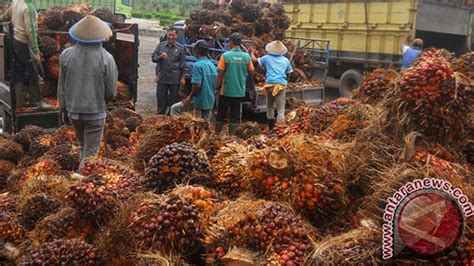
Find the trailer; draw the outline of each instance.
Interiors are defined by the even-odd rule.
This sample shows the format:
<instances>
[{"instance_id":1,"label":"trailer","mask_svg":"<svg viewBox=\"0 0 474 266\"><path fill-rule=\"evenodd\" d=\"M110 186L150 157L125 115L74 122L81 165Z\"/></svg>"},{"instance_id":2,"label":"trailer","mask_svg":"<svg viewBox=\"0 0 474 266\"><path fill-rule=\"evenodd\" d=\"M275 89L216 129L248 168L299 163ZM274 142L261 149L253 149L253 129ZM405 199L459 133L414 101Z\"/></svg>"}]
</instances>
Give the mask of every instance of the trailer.
<instances>
[{"instance_id":1,"label":"trailer","mask_svg":"<svg viewBox=\"0 0 474 266\"><path fill-rule=\"evenodd\" d=\"M329 75L340 78L340 95L347 95L361 83L363 74L378 67L393 66L397 67L401 66L401 51L400 46L406 36L410 34L414 37L423 39L426 47L444 48L459 55L465 53L471 45L472 28L471 21L473 0L372 0L368 1L358 0L280 0L291 20L291 24L285 35L297 38L322 38L331 40L331 47L329 66Z\"/></svg>"},{"instance_id":2,"label":"trailer","mask_svg":"<svg viewBox=\"0 0 474 266\"><path fill-rule=\"evenodd\" d=\"M61 126L61 115L59 110L41 111L21 111L16 102L17 97L15 89L17 85L13 80L13 72L15 61L13 57L13 41L12 26L10 22L0 23L0 119L2 131L12 133L17 132L27 125L36 125L44 128L53 130ZM113 56L116 62L119 72L119 80L127 86L131 98L129 107L133 108L137 98L138 66L139 29L137 24L121 23L114 24L113 35L109 41L103 44L103 47L109 51ZM59 38L69 38L68 32L42 31L38 34L47 34L55 36ZM54 89L56 89L56 81L52 80ZM117 106L109 106L109 108L113 108Z\"/></svg>"}]
</instances>

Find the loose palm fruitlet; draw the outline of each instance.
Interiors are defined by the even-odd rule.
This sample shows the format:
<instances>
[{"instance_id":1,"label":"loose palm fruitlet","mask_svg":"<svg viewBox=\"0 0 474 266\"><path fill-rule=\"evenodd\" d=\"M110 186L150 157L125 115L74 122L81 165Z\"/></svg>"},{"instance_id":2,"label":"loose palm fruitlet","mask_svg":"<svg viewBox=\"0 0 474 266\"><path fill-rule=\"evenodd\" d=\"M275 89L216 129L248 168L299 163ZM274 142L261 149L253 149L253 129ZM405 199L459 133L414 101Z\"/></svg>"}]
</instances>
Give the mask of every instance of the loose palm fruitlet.
<instances>
[{"instance_id":1,"label":"loose palm fruitlet","mask_svg":"<svg viewBox=\"0 0 474 266\"><path fill-rule=\"evenodd\" d=\"M92 245L87 243L80 239L59 239L44 243L38 246L29 247L25 254L20 260L20 264L25 266L58 265L83 265L85 266L100 265L100 260L97 254L96 248Z\"/></svg>"},{"instance_id":2,"label":"loose palm fruitlet","mask_svg":"<svg viewBox=\"0 0 474 266\"><path fill-rule=\"evenodd\" d=\"M197 149L197 147L192 144L184 142L182 143L174 143L163 148L154 156L150 160L146 174L145 186L157 192L162 192L174 187L177 184L208 184L210 174L209 163L204 151Z\"/></svg>"},{"instance_id":3,"label":"loose palm fruitlet","mask_svg":"<svg viewBox=\"0 0 474 266\"><path fill-rule=\"evenodd\" d=\"M304 133L308 129L310 125L310 115L311 109L306 106L300 106L297 110L293 111L289 114L288 113L287 121L283 123L277 123L274 129L276 135L280 138L291 135Z\"/></svg>"},{"instance_id":4,"label":"loose palm fruitlet","mask_svg":"<svg viewBox=\"0 0 474 266\"><path fill-rule=\"evenodd\" d=\"M78 185L71 186L66 198L71 202L72 206L84 216L92 219L98 222L103 222L111 216L118 206L118 202L125 200L131 195L140 189L139 176L133 171L124 167L119 165L119 163L104 159L93 157L88 159L81 170L81 174L88 177L81 181Z\"/></svg>"},{"instance_id":5,"label":"loose palm fruitlet","mask_svg":"<svg viewBox=\"0 0 474 266\"><path fill-rule=\"evenodd\" d=\"M37 194L39 195L34 195L26 199L20 207L19 205L19 218L20 222L26 230L30 230L34 228L35 224L45 217L55 212L60 209L61 203L54 199L44 194Z\"/></svg>"},{"instance_id":6,"label":"loose palm fruitlet","mask_svg":"<svg viewBox=\"0 0 474 266\"><path fill-rule=\"evenodd\" d=\"M20 239L22 235L23 231L22 227L21 226L16 220L13 216L12 214L5 212L0 212L0 240L5 241L16 241Z\"/></svg>"},{"instance_id":7,"label":"loose palm fruitlet","mask_svg":"<svg viewBox=\"0 0 474 266\"><path fill-rule=\"evenodd\" d=\"M221 263L226 259L226 255L232 247L244 248L256 253L261 258L246 258L256 265L300 265L304 263L305 259L313 249L312 242L313 237L311 227L305 224L303 220L290 209L280 204L271 202L261 201L246 204L245 201L239 200L238 201L229 203L227 213L225 209L222 211L224 215L217 214L213 219L215 227L209 231L206 237L206 241L207 253L206 257L207 263L212 265ZM241 205L243 206L234 208L234 205Z\"/></svg>"},{"instance_id":8,"label":"loose palm fruitlet","mask_svg":"<svg viewBox=\"0 0 474 266\"><path fill-rule=\"evenodd\" d=\"M395 69L391 68L377 68L372 72L365 77L364 80L358 89L354 92L353 96L355 99L359 99L364 103L376 103L382 100L388 90L392 89L395 85L395 80L398 78L399 74Z\"/></svg>"},{"instance_id":9,"label":"loose palm fruitlet","mask_svg":"<svg viewBox=\"0 0 474 266\"><path fill-rule=\"evenodd\" d=\"M417 131L427 136L430 140L442 143L448 143L455 139L463 138L468 121L465 117L474 102L474 91L465 75L458 72L454 73L450 62L444 56L434 52L428 54L429 50L426 55L418 61L416 65L405 70L397 81L396 88L389 93L384 104L387 108L386 117L389 125L388 129L395 135L401 137L412 131Z\"/></svg>"},{"instance_id":10,"label":"loose palm fruitlet","mask_svg":"<svg viewBox=\"0 0 474 266\"><path fill-rule=\"evenodd\" d=\"M38 223L36 225L33 231L29 233L31 239L40 243L51 241L55 239L68 239L73 238L88 239L94 231L95 229L90 221L86 219L83 219L77 211L71 208L65 208L57 212L46 217Z\"/></svg>"},{"instance_id":11,"label":"loose palm fruitlet","mask_svg":"<svg viewBox=\"0 0 474 266\"><path fill-rule=\"evenodd\" d=\"M206 223L208 217L212 210L212 193L201 187L191 187L181 187L159 199L153 200L147 200L140 205L137 210L133 211L130 215L129 220L129 227L133 234L135 242L143 249L155 249L178 252L184 255L189 255L195 252L200 246L200 240L203 234L203 227Z\"/></svg>"}]
</instances>

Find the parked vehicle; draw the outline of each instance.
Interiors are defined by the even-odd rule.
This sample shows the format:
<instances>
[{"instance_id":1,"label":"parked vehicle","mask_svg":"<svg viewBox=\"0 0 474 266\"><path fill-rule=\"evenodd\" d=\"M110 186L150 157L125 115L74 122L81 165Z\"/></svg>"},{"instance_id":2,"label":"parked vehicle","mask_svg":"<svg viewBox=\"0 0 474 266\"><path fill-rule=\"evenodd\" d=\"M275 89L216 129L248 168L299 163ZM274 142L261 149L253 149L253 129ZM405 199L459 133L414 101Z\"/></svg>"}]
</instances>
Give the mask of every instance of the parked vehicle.
<instances>
[{"instance_id":1,"label":"parked vehicle","mask_svg":"<svg viewBox=\"0 0 474 266\"><path fill-rule=\"evenodd\" d=\"M329 75L340 78L340 91L341 95L347 95L361 83L363 73L381 66L401 66L401 56L400 45L406 35L410 34L417 38L422 38L426 47L445 48L459 55L466 52L471 45L471 23L472 1L418 0L385 0L365 1L361 0L339 1L312 0L305 1L282 0L286 12L292 21L286 35L296 38L304 37L329 39L331 41L329 67Z\"/></svg>"},{"instance_id":2,"label":"parked vehicle","mask_svg":"<svg viewBox=\"0 0 474 266\"><path fill-rule=\"evenodd\" d=\"M12 133L17 132L27 125L32 124L40 126L47 129L53 129L61 126L61 120L59 110L43 111L26 111L19 112L16 103L16 98L15 91L16 85L13 81L13 72L14 64L12 48L13 43L11 23L7 22L5 23L0 23L0 117L2 121L1 125L2 131ZM119 80L127 85L132 103L136 102L137 96L138 66L138 47L139 43L138 36L138 24L118 23L114 24L113 36L109 42L102 44L114 57L119 71ZM67 32L58 32L54 34L69 36Z\"/></svg>"}]
</instances>

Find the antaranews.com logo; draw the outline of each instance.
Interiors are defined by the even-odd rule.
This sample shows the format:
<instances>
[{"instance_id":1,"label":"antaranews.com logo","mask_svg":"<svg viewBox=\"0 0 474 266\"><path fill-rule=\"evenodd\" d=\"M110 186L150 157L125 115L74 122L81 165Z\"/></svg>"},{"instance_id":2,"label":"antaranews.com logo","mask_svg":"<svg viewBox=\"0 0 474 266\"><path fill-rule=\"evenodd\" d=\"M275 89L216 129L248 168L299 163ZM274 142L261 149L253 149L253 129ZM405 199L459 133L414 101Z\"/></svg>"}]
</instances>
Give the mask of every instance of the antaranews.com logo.
<instances>
[{"instance_id":1,"label":"antaranews.com logo","mask_svg":"<svg viewBox=\"0 0 474 266\"><path fill-rule=\"evenodd\" d=\"M474 214L473 207L467 196L463 193L461 189L453 187L451 183L445 180L432 178L426 178L424 179L417 179L406 184L388 198L383 218L385 223L383 225L383 259L389 259L397 255L406 247L417 254L424 255L434 255L439 254L454 245L463 233L464 220Z\"/></svg>"}]
</instances>

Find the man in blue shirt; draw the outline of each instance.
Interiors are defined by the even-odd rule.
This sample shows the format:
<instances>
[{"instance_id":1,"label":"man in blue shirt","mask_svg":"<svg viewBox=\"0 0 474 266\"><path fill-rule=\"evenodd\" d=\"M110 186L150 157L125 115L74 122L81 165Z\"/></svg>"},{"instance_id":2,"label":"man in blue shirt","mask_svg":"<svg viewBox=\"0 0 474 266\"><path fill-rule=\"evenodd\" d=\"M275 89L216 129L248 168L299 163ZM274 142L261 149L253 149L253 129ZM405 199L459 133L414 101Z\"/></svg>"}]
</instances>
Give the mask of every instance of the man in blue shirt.
<instances>
[{"instance_id":1,"label":"man in blue shirt","mask_svg":"<svg viewBox=\"0 0 474 266\"><path fill-rule=\"evenodd\" d=\"M266 45L265 49L269 54L257 59L252 49L251 53L252 61L256 62L265 67L266 73L265 84L262 93L266 94L267 112L267 117L270 129L272 129L277 121L283 121L285 118L285 102L286 92L285 90L288 84L287 77L293 70L290 62L287 57L284 56L288 51L284 44L280 41L274 41ZM277 119L274 118L275 104L277 111Z\"/></svg>"},{"instance_id":2,"label":"man in blue shirt","mask_svg":"<svg viewBox=\"0 0 474 266\"><path fill-rule=\"evenodd\" d=\"M421 53L423 46L423 40L421 39L415 39L411 48L408 44L410 39L410 35L407 35L404 40L404 41L401 46L401 48L403 56L402 69L405 69L409 67L412 62L418 58Z\"/></svg>"},{"instance_id":3,"label":"man in blue shirt","mask_svg":"<svg viewBox=\"0 0 474 266\"><path fill-rule=\"evenodd\" d=\"M192 107L194 107L205 121L210 122L211 115L215 102L214 88L216 87L217 75L217 70L214 64L209 59L207 56L208 52L208 43L203 40L198 40L193 46L197 60L193 65L191 82L193 85L190 94L183 100L171 106L171 116L176 116L181 114Z\"/></svg>"}]
</instances>

